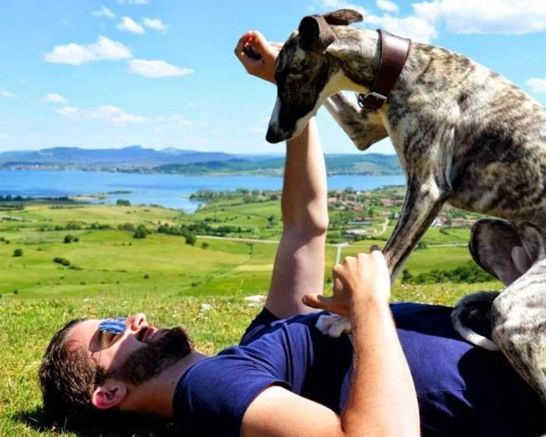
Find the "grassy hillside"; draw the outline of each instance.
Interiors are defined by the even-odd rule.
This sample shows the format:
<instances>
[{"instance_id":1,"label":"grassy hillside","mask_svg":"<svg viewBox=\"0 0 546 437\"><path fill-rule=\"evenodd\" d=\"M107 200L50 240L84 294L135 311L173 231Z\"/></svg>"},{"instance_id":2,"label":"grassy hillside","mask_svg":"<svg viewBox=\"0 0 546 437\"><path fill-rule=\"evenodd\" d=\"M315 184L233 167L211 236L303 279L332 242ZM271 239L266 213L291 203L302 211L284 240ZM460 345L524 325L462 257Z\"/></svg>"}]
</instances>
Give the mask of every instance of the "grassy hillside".
<instances>
[{"instance_id":1,"label":"grassy hillside","mask_svg":"<svg viewBox=\"0 0 546 437\"><path fill-rule=\"evenodd\" d=\"M263 295L267 292L276 246L281 229L278 199L249 204L240 199L217 202L191 216L162 208L82 205L66 207L43 205L30 206L21 211L1 211L0 227L0 344L4 346L0 363L0 436L19 437L55 436L59 434L46 422L40 407L40 396L36 380L36 372L45 347L52 334L71 318L125 315L144 310L153 324L169 326L182 324L191 332L197 348L210 354L238 341L246 325L260 308L243 298L252 295ZM424 241L440 245L415 251L406 266L415 274L439 268L451 269L469 261L468 249L452 245L464 243L468 238L468 230L449 230L443 233L431 228ZM477 289L500 288L498 283L475 284L407 285L395 283L392 299L451 304L464 294ZM187 225L197 222L243 228L223 239L198 237L195 246L186 244L184 237L154 233L143 239L134 239L132 231L117 229L128 225L143 225L154 231L160 224ZM394 223L390 223L385 235L343 247L342 256L368 250L371 244L383 243ZM338 248L331 244L327 249L326 290L331 288L331 270ZM71 262L69 267L53 262L58 256ZM79 242L63 243L67 234L78 238ZM22 249L22 256L13 257L15 249ZM110 436L133 435L129 433L115 433ZM67 436L83 435L67 432ZM332 213L333 223L338 213Z\"/></svg>"}]
</instances>

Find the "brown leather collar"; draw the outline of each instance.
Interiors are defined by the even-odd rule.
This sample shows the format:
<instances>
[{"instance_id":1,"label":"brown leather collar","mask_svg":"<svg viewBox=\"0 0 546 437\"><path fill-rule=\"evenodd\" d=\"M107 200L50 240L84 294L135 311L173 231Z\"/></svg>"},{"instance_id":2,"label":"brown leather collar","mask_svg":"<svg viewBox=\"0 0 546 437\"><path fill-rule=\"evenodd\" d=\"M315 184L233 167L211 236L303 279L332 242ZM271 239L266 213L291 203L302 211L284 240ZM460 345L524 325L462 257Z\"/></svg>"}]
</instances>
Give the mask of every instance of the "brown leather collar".
<instances>
[{"instance_id":1,"label":"brown leather collar","mask_svg":"<svg viewBox=\"0 0 546 437\"><path fill-rule=\"evenodd\" d=\"M358 100L359 105L363 108L374 110L380 109L387 100L390 92L397 80L408 58L411 40L399 37L382 30L378 29L380 41L380 48L381 52L379 69L374 84L369 94L364 95L359 93Z\"/></svg>"}]
</instances>

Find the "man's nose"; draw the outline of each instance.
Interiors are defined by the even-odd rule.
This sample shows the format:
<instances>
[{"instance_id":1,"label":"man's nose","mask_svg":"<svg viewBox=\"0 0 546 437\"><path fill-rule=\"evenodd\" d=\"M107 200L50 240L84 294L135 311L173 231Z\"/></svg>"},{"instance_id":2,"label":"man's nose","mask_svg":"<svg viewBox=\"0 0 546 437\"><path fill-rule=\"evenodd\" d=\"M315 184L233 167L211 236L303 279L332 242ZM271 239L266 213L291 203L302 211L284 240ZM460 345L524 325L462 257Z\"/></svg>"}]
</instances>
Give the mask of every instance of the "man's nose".
<instances>
[{"instance_id":1,"label":"man's nose","mask_svg":"<svg viewBox=\"0 0 546 437\"><path fill-rule=\"evenodd\" d=\"M127 327L132 331L136 332L145 327L148 327L148 325L145 314L143 313L138 313L129 317L126 322Z\"/></svg>"}]
</instances>

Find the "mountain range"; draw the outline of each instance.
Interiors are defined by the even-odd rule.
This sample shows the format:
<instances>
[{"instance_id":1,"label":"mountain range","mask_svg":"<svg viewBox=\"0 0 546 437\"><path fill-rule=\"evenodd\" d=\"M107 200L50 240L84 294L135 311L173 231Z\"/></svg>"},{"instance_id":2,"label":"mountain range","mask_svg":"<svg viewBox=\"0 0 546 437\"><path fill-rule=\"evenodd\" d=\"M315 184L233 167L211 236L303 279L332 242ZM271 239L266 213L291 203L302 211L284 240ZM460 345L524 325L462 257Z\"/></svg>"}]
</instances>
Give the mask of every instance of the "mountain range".
<instances>
[{"instance_id":1,"label":"mountain range","mask_svg":"<svg viewBox=\"0 0 546 437\"><path fill-rule=\"evenodd\" d=\"M60 147L31 151L16 151L0 153L0 166L7 167L14 167L27 165L42 166L58 166L62 167L95 166L131 168L140 167L153 167L164 164L181 163L187 164L197 162L221 161L233 158L233 156L222 152L202 152L169 148L161 150L150 149L139 146L130 146L125 148L115 149L85 149L70 147Z\"/></svg>"},{"instance_id":2,"label":"mountain range","mask_svg":"<svg viewBox=\"0 0 546 437\"><path fill-rule=\"evenodd\" d=\"M44 149L37 151L16 151L0 153L0 169L62 170L73 169L127 172L180 174L193 175L210 175L214 174L231 175L257 174L272 175L282 174L284 163L284 157L267 155L239 155L220 152L203 152L170 148L159 150L144 148L138 145L117 149L85 149L70 147L60 147ZM402 172L396 155L369 154L355 154L351 155L325 155L329 174L395 175Z\"/></svg>"}]
</instances>

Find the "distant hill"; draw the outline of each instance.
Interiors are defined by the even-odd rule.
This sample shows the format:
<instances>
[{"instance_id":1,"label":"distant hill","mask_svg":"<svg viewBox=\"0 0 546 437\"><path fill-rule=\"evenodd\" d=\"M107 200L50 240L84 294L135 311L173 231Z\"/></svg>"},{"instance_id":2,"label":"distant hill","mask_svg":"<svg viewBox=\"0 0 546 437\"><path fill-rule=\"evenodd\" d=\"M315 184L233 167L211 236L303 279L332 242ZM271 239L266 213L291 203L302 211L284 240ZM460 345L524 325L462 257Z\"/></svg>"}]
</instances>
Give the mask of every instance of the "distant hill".
<instances>
[{"instance_id":1,"label":"distant hill","mask_svg":"<svg viewBox=\"0 0 546 437\"><path fill-rule=\"evenodd\" d=\"M36 151L5 152L0 154L0 166L5 168L30 167L72 167L83 168L87 167L96 168L131 168L146 167L150 168L164 164L181 163L185 164L197 162L220 161L233 159L234 155L218 152L202 152L169 148L161 150L150 149L139 146L132 146L119 149L86 149L67 147L50 148Z\"/></svg>"},{"instance_id":2,"label":"distant hill","mask_svg":"<svg viewBox=\"0 0 546 437\"><path fill-rule=\"evenodd\" d=\"M50 148L37 151L5 152L0 154L0 169L66 170L73 169L149 173L159 173L193 175L243 175L247 174L276 175L282 174L284 166L284 157L277 155L238 155L219 152L203 152L170 148L161 150L150 149L139 146L132 146L119 149L86 149L67 147ZM326 155L328 174L334 174L394 175L402 172L396 155L368 154L353 155Z\"/></svg>"},{"instance_id":3,"label":"distant hill","mask_svg":"<svg viewBox=\"0 0 546 437\"><path fill-rule=\"evenodd\" d=\"M180 174L195 175L218 174L282 174L284 166L284 158L268 157L259 159L254 156L251 161L240 157L235 159L183 164L171 164L159 166L152 170L157 173ZM361 155L326 155L326 166L329 174L352 174L375 175L393 175L402 173L397 155L369 154Z\"/></svg>"}]
</instances>

